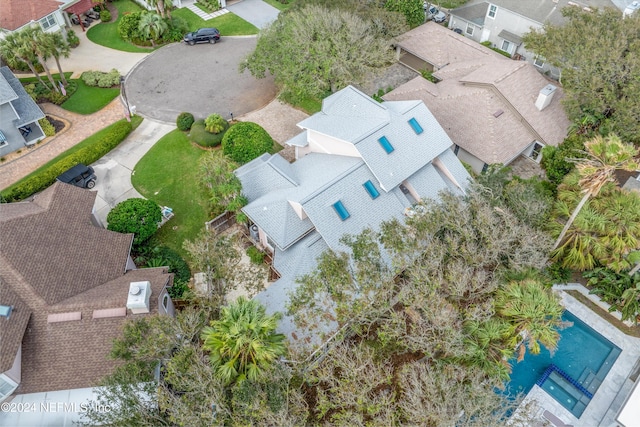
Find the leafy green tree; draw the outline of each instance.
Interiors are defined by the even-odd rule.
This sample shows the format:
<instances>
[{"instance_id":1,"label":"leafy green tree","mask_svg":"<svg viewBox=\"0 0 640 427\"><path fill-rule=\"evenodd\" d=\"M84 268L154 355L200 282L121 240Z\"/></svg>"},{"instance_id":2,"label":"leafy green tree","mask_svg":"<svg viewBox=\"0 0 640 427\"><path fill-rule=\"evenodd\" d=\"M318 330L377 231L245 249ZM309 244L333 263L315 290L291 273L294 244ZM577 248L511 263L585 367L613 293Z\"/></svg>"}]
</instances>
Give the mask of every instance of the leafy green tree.
<instances>
[{"instance_id":1,"label":"leafy green tree","mask_svg":"<svg viewBox=\"0 0 640 427\"><path fill-rule=\"evenodd\" d=\"M117 204L107 215L108 229L122 233L135 233L134 244L139 245L143 243L157 231L158 225L162 218L161 210L158 204L150 200L139 198L131 198Z\"/></svg>"},{"instance_id":2,"label":"leafy green tree","mask_svg":"<svg viewBox=\"0 0 640 427\"><path fill-rule=\"evenodd\" d=\"M148 12L141 15L139 23L139 31L142 36L151 41L152 46L156 47L155 41L161 37L169 28L167 23L164 18L157 14Z\"/></svg>"},{"instance_id":3,"label":"leafy green tree","mask_svg":"<svg viewBox=\"0 0 640 427\"><path fill-rule=\"evenodd\" d=\"M607 8L597 13L574 7L565 7L562 12L567 22L560 24L546 23L542 29L526 34L523 38L526 48L542 56L550 63L562 69L562 83L566 96L564 103L569 117L574 122L582 123L586 117L585 126L592 128L606 124L607 132L615 132L625 140L640 144L640 86L637 81L637 77L640 73L640 64L636 53L640 47L640 20L636 15L623 20L619 10L615 8Z\"/></svg>"},{"instance_id":4,"label":"leafy green tree","mask_svg":"<svg viewBox=\"0 0 640 427\"><path fill-rule=\"evenodd\" d=\"M623 143L617 135L611 134L606 137L596 136L584 144L586 157L575 160L577 170L581 177L579 184L584 195L565 224L556 241L553 248L558 248L563 241L567 232L582 208L589 198L597 195L605 184L612 181L616 170L623 170L632 171L640 168L640 160L635 158L640 151L631 145Z\"/></svg>"},{"instance_id":5,"label":"leafy green tree","mask_svg":"<svg viewBox=\"0 0 640 427\"><path fill-rule=\"evenodd\" d=\"M212 211L213 215L218 215L226 211L235 212L237 215L241 213L240 209L247 204L247 199L242 194L242 185L240 181L234 173L237 164L224 155L220 150L207 152L199 161L200 173L200 180L202 184L207 190L210 196L209 200L213 206Z\"/></svg>"},{"instance_id":6,"label":"leafy green tree","mask_svg":"<svg viewBox=\"0 0 640 427\"><path fill-rule=\"evenodd\" d=\"M588 285L591 289L591 293L597 295L603 300L611 305L609 311L619 310L622 316L622 320L632 320L637 324L640 314L640 273L629 274L616 272L606 268L599 267L589 271L584 272L583 276L588 279Z\"/></svg>"},{"instance_id":7,"label":"leafy green tree","mask_svg":"<svg viewBox=\"0 0 640 427\"><path fill-rule=\"evenodd\" d=\"M270 135L260 125L250 122L240 122L231 127L225 134L222 141L222 147L224 154L234 161L240 164L244 164L272 150L274 142Z\"/></svg>"},{"instance_id":8,"label":"leafy green tree","mask_svg":"<svg viewBox=\"0 0 640 427\"><path fill-rule=\"evenodd\" d=\"M561 317L564 310L558 298L551 290L535 279L528 278L520 281L512 281L497 291L495 301L496 313L507 321L511 326L511 338L509 342L513 348L517 348L518 356L518 361L523 360L527 347L532 354L539 354L541 343L552 352L556 348L559 337L558 328L564 326Z\"/></svg>"},{"instance_id":9,"label":"leafy green tree","mask_svg":"<svg viewBox=\"0 0 640 427\"><path fill-rule=\"evenodd\" d=\"M281 13L276 21L267 28L261 31L256 48L241 65L241 69L248 69L256 78L262 78L269 74L273 75L277 84L286 91L300 95L321 97L329 91L335 92L349 84L362 83L380 68L393 62L394 54L391 46L394 37L404 32L407 26L398 25L396 21L405 19L401 14L388 14L388 21L376 20L343 6L330 6L305 4L286 13ZM368 5L372 9L378 9L373 5Z\"/></svg>"},{"instance_id":10,"label":"leafy green tree","mask_svg":"<svg viewBox=\"0 0 640 427\"><path fill-rule=\"evenodd\" d=\"M414 28L424 23L425 19L425 12L423 6L423 0L386 0L384 6L388 10L402 13L405 17L410 28Z\"/></svg>"},{"instance_id":11,"label":"leafy green tree","mask_svg":"<svg viewBox=\"0 0 640 427\"><path fill-rule=\"evenodd\" d=\"M575 163L568 160L571 159L581 158L585 156L585 149L584 145L585 137L581 135L571 135L556 147L550 146L545 146L542 151L542 158L540 165L545 171L547 177L556 187L560 185L565 176L569 174L575 167Z\"/></svg>"},{"instance_id":12,"label":"leafy green tree","mask_svg":"<svg viewBox=\"0 0 640 427\"><path fill-rule=\"evenodd\" d=\"M223 117L218 114L210 114L205 120L205 128L209 133L217 134L223 131L229 127L228 123Z\"/></svg>"},{"instance_id":13,"label":"leafy green tree","mask_svg":"<svg viewBox=\"0 0 640 427\"><path fill-rule=\"evenodd\" d=\"M257 301L239 297L234 303L222 308L220 319L211 322L211 326L205 327L202 332L203 348L209 351L211 363L217 376L227 384L237 381L240 382L246 379L253 381L257 380L274 365L277 360L286 353L285 336L275 332L280 315L267 315L264 307Z\"/></svg>"},{"instance_id":14,"label":"leafy green tree","mask_svg":"<svg viewBox=\"0 0 640 427\"><path fill-rule=\"evenodd\" d=\"M465 331L467 335L465 341L467 353L462 359L465 363L480 368L491 376L502 378L506 380L509 378L510 368L508 361L513 356L513 348L509 345L508 340L511 334L510 325L504 320L500 318L491 318L484 321L472 320L465 323Z\"/></svg>"}]
</instances>

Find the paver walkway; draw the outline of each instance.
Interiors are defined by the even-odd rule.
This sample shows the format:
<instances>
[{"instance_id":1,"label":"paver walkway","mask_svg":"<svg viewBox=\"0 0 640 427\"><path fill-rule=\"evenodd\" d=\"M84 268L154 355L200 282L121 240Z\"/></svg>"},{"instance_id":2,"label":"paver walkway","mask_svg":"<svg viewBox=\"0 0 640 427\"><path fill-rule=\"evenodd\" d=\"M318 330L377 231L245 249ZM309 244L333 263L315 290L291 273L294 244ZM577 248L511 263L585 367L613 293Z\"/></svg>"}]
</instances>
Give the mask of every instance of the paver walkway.
<instances>
[{"instance_id":1,"label":"paver walkway","mask_svg":"<svg viewBox=\"0 0 640 427\"><path fill-rule=\"evenodd\" d=\"M41 105L43 111L47 114L61 118L72 124L62 132L25 153L25 155L14 160L0 165L0 189L3 189L22 178L58 155L105 127L124 117L121 101L117 98L101 110L91 115L82 115L67 111L56 105L47 103Z\"/></svg>"},{"instance_id":2,"label":"paver walkway","mask_svg":"<svg viewBox=\"0 0 640 427\"><path fill-rule=\"evenodd\" d=\"M185 7L190 10L202 19L206 21L207 20L215 18L215 17L220 16L229 12L227 9L221 9L210 14L205 12L201 9L193 4L190 4Z\"/></svg>"}]
</instances>

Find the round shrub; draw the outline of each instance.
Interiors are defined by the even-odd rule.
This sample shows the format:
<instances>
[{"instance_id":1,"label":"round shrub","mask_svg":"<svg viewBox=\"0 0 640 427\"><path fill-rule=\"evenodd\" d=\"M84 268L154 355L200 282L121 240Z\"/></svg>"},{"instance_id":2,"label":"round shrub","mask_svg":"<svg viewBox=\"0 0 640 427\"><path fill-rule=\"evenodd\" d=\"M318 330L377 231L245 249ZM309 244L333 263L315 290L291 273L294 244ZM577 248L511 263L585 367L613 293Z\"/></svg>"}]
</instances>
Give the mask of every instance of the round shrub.
<instances>
[{"instance_id":1,"label":"round shrub","mask_svg":"<svg viewBox=\"0 0 640 427\"><path fill-rule=\"evenodd\" d=\"M205 120L205 128L209 133L217 134L225 130L229 127L228 122L218 114L210 114Z\"/></svg>"},{"instance_id":2,"label":"round shrub","mask_svg":"<svg viewBox=\"0 0 640 427\"><path fill-rule=\"evenodd\" d=\"M80 40L73 30L68 30L67 33L67 43L68 41L70 47L73 48L77 47L80 43Z\"/></svg>"},{"instance_id":3,"label":"round shrub","mask_svg":"<svg viewBox=\"0 0 640 427\"><path fill-rule=\"evenodd\" d=\"M141 18L142 12L134 12L127 14L123 15L118 24L118 31L121 37L125 40L129 41L140 38L139 23Z\"/></svg>"},{"instance_id":4,"label":"round shrub","mask_svg":"<svg viewBox=\"0 0 640 427\"><path fill-rule=\"evenodd\" d=\"M107 215L108 229L112 231L123 233L135 233L133 244L138 245L143 243L157 231L157 225L162 219L161 209L159 205L151 200L139 198L131 198L117 204Z\"/></svg>"},{"instance_id":5,"label":"round shrub","mask_svg":"<svg viewBox=\"0 0 640 427\"><path fill-rule=\"evenodd\" d=\"M223 152L233 160L241 164L248 162L271 150L273 146L273 140L269 134L258 124L250 122L240 122L231 127L226 133L222 141Z\"/></svg>"},{"instance_id":6,"label":"round shrub","mask_svg":"<svg viewBox=\"0 0 640 427\"><path fill-rule=\"evenodd\" d=\"M105 9L105 10L100 11L100 18L101 22L110 22L112 18L110 11Z\"/></svg>"},{"instance_id":7,"label":"round shrub","mask_svg":"<svg viewBox=\"0 0 640 427\"><path fill-rule=\"evenodd\" d=\"M195 120L193 114L192 114L188 112L181 112L177 118L176 123L178 129L182 131L189 131L191 128Z\"/></svg>"},{"instance_id":8,"label":"round shrub","mask_svg":"<svg viewBox=\"0 0 640 427\"><path fill-rule=\"evenodd\" d=\"M225 131L217 134L213 134L206 131L205 126L204 120L196 120L192 125L188 136L190 140L199 145L205 147L214 147L220 145L222 141L225 134Z\"/></svg>"}]
</instances>

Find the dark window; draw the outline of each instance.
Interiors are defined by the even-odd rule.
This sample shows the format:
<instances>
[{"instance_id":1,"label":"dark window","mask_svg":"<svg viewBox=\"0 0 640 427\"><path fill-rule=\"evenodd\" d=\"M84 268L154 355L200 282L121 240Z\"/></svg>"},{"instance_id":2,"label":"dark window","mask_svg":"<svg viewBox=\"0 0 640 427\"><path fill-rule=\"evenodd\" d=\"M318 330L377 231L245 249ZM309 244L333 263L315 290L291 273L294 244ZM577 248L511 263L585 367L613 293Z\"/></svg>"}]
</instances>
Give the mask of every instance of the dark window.
<instances>
[{"instance_id":1,"label":"dark window","mask_svg":"<svg viewBox=\"0 0 640 427\"><path fill-rule=\"evenodd\" d=\"M341 219L343 221L350 217L349 213L341 201L339 201L335 203L334 202L333 207L338 215Z\"/></svg>"},{"instance_id":2,"label":"dark window","mask_svg":"<svg viewBox=\"0 0 640 427\"><path fill-rule=\"evenodd\" d=\"M389 154L394 151L394 148L389 141L386 136L383 136L378 139L378 140L383 149L385 150L387 154Z\"/></svg>"},{"instance_id":3,"label":"dark window","mask_svg":"<svg viewBox=\"0 0 640 427\"><path fill-rule=\"evenodd\" d=\"M458 154L460 147L457 145L455 145L454 148L454 154L457 155L458 155Z\"/></svg>"},{"instance_id":4,"label":"dark window","mask_svg":"<svg viewBox=\"0 0 640 427\"><path fill-rule=\"evenodd\" d=\"M408 122L411 126L415 133L419 135L420 134L423 132L423 128L421 126L415 118L411 118Z\"/></svg>"},{"instance_id":5,"label":"dark window","mask_svg":"<svg viewBox=\"0 0 640 427\"><path fill-rule=\"evenodd\" d=\"M371 180L366 181L363 185L365 189L372 199L376 199L380 194L378 190L375 187Z\"/></svg>"}]
</instances>

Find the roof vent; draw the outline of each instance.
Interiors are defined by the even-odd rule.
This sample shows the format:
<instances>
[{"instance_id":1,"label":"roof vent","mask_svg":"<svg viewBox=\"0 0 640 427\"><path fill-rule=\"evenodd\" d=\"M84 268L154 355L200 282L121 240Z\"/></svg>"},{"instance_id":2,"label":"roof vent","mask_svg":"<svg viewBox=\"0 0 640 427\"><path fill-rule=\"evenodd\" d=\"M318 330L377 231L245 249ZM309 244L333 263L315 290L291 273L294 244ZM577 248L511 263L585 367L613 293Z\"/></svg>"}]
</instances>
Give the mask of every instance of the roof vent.
<instances>
[{"instance_id":1,"label":"roof vent","mask_svg":"<svg viewBox=\"0 0 640 427\"><path fill-rule=\"evenodd\" d=\"M143 281L141 282L131 282L130 285L128 294L126 307L131 310L132 314L150 313L150 308L149 303L151 292L151 286L149 281Z\"/></svg>"},{"instance_id":2,"label":"roof vent","mask_svg":"<svg viewBox=\"0 0 640 427\"><path fill-rule=\"evenodd\" d=\"M554 94L557 89L557 87L551 84L547 84L544 88L540 90L538 97L535 103L536 108L541 111L548 106L551 102Z\"/></svg>"},{"instance_id":3,"label":"roof vent","mask_svg":"<svg viewBox=\"0 0 640 427\"><path fill-rule=\"evenodd\" d=\"M500 109L498 110L492 115L496 118L500 117L504 112L504 111Z\"/></svg>"}]
</instances>

